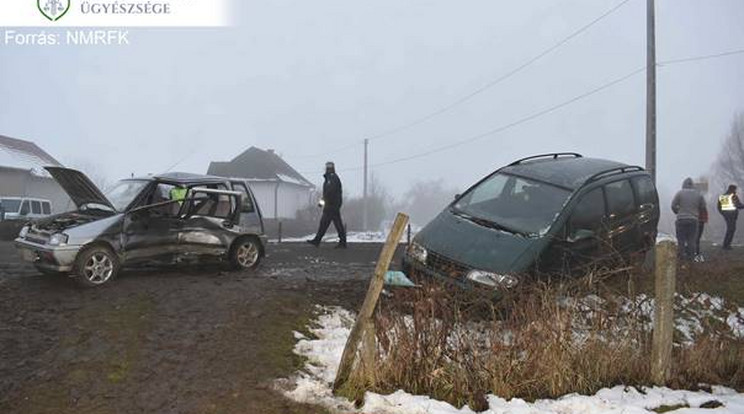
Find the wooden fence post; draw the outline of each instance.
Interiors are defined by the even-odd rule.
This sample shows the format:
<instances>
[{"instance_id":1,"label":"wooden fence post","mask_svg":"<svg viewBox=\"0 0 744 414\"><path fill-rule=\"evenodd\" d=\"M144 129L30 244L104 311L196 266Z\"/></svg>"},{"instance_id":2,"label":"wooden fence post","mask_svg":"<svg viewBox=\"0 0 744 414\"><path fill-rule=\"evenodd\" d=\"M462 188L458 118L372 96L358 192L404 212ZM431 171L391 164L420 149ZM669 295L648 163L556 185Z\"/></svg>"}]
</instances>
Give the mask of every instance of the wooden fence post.
<instances>
[{"instance_id":1,"label":"wooden fence post","mask_svg":"<svg viewBox=\"0 0 744 414\"><path fill-rule=\"evenodd\" d=\"M384 277L388 269L408 221L408 215L398 213L379 258L365 298L354 325L347 340L338 369L333 388L335 393L348 381L359 349L359 344L364 336L364 341L362 353L362 365L366 371L365 378L369 380L374 378L373 368L375 348L375 335L373 323L373 314L384 284Z\"/></svg>"},{"instance_id":2,"label":"wooden fence post","mask_svg":"<svg viewBox=\"0 0 744 414\"><path fill-rule=\"evenodd\" d=\"M655 257L655 305L652 350L651 373L652 379L656 385L665 385L669 379L671 374L674 325L674 305L675 283L677 263L677 248L676 243L670 240L665 240L658 243L655 248L656 252Z\"/></svg>"}]
</instances>

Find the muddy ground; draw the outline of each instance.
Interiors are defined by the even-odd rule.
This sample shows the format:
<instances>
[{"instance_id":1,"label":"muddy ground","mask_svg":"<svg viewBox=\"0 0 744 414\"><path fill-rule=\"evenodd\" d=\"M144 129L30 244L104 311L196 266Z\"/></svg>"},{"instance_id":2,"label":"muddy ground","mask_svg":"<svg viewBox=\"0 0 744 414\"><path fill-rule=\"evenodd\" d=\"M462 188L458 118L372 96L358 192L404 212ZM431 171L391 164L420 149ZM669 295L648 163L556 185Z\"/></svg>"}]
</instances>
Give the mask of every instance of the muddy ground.
<instances>
[{"instance_id":1,"label":"muddy ground","mask_svg":"<svg viewBox=\"0 0 744 414\"><path fill-rule=\"evenodd\" d=\"M128 270L111 285L84 291L65 277L43 276L17 258L11 242L0 242L0 413L319 413L320 408L296 405L271 389L273 379L291 375L301 363L293 354L293 330L301 330L313 314L314 305L341 305L354 310L360 305L381 246L372 244L353 245L346 251L333 250L331 244L320 249L301 244L275 244L258 272L233 273L217 265Z\"/></svg>"}]
</instances>

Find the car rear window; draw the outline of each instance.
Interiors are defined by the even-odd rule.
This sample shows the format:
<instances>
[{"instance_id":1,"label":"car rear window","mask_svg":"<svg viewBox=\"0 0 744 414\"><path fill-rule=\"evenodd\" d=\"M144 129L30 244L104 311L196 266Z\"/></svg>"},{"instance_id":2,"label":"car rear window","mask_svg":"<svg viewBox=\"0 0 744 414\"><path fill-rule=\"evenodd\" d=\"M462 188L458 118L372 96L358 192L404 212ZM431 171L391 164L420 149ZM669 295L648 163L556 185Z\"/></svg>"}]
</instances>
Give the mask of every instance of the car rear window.
<instances>
[{"instance_id":1,"label":"car rear window","mask_svg":"<svg viewBox=\"0 0 744 414\"><path fill-rule=\"evenodd\" d=\"M610 183L605 186L605 191L607 202L608 211L611 217L625 216L634 212L636 208L633 190L629 180L623 180Z\"/></svg>"},{"instance_id":2,"label":"car rear window","mask_svg":"<svg viewBox=\"0 0 744 414\"><path fill-rule=\"evenodd\" d=\"M42 202L42 208L43 214L47 215L51 214L51 210L50 203L46 202Z\"/></svg>"}]
</instances>

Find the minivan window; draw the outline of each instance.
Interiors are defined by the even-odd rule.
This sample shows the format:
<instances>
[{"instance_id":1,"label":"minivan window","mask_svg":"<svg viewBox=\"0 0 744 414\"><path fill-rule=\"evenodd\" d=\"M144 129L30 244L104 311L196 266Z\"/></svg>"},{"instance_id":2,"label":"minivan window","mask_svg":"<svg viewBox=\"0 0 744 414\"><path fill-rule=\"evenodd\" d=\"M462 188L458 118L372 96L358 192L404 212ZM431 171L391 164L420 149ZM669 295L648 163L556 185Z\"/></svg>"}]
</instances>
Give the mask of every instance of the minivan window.
<instances>
[{"instance_id":1,"label":"minivan window","mask_svg":"<svg viewBox=\"0 0 744 414\"><path fill-rule=\"evenodd\" d=\"M30 205L28 200L24 200L21 206L20 215L22 215L24 216L29 214L30 210Z\"/></svg>"},{"instance_id":2,"label":"minivan window","mask_svg":"<svg viewBox=\"0 0 744 414\"><path fill-rule=\"evenodd\" d=\"M41 203L38 201L32 201L31 204L31 210L33 214L41 214Z\"/></svg>"},{"instance_id":3,"label":"minivan window","mask_svg":"<svg viewBox=\"0 0 744 414\"><path fill-rule=\"evenodd\" d=\"M569 228L570 234L574 234L579 230L588 230L595 231L601 227L603 218L605 214L605 202L602 188L596 188L583 195L574 208L569 221Z\"/></svg>"},{"instance_id":4,"label":"minivan window","mask_svg":"<svg viewBox=\"0 0 744 414\"><path fill-rule=\"evenodd\" d=\"M47 215L51 214L51 207L49 202L42 202L42 208L43 214Z\"/></svg>"},{"instance_id":5,"label":"minivan window","mask_svg":"<svg viewBox=\"0 0 744 414\"><path fill-rule=\"evenodd\" d=\"M570 194L568 190L552 185L522 177L501 173L496 173L467 192L453 205L453 212L471 220L477 223L527 235L541 235L548 231Z\"/></svg>"},{"instance_id":6,"label":"minivan window","mask_svg":"<svg viewBox=\"0 0 744 414\"><path fill-rule=\"evenodd\" d=\"M637 201L640 206L649 205L649 204L653 206L657 203L657 197L654 185L650 177L644 176L633 178L632 182L636 189L636 192L638 199Z\"/></svg>"},{"instance_id":7,"label":"minivan window","mask_svg":"<svg viewBox=\"0 0 744 414\"><path fill-rule=\"evenodd\" d=\"M4 209L6 213L17 213L19 210L21 204L21 200L15 199L2 199L2 204Z\"/></svg>"},{"instance_id":8,"label":"minivan window","mask_svg":"<svg viewBox=\"0 0 744 414\"><path fill-rule=\"evenodd\" d=\"M619 217L626 216L635 211L635 202L632 188L629 180L621 180L608 184L605 186L608 210L610 217Z\"/></svg>"},{"instance_id":9,"label":"minivan window","mask_svg":"<svg viewBox=\"0 0 744 414\"><path fill-rule=\"evenodd\" d=\"M105 194L109 200L117 211L122 211L134 201L134 200L149 183L147 180L121 180Z\"/></svg>"}]
</instances>

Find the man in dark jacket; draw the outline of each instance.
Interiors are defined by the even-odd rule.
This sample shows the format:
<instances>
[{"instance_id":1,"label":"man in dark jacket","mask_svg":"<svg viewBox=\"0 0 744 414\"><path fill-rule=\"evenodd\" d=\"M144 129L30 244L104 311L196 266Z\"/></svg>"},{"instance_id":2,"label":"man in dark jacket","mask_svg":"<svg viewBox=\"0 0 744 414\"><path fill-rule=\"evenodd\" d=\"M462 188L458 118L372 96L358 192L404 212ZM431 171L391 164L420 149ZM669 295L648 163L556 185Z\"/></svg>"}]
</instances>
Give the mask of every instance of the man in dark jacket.
<instances>
[{"instance_id":1,"label":"man in dark jacket","mask_svg":"<svg viewBox=\"0 0 744 414\"><path fill-rule=\"evenodd\" d=\"M723 250L731 250L731 243L735 233L738 216L738 210L744 208L738 197L736 185L731 184L728 188L727 191L718 198L718 209L724 218L726 223L726 231L723 243Z\"/></svg>"},{"instance_id":2,"label":"man in dark jacket","mask_svg":"<svg viewBox=\"0 0 744 414\"><path fill-rule=\"evenodd\" d=\"M341 218L340 211L342 204L342 185L338 176L335 172L335 166L333 162L326 162L326 171L324 175L323 194L321 201L323 211L318 231L314 239L307 240L308 243L318 247L332 221L340 239L336 248L347 248L346 236L346 232Z\"/></svg>"},{"instance_id":3,"label":"man in dark jacket","mask_svg":"<svg viewBox=\"0 0 744 414\"><path fill-rule=\"evenodd\" d=\"M699 218L701 213L707 214L707 211L704 198L694 187L693 181L690 177L684 180L682 188L673 198L671 207L677 218L675 225L678 245L678 253L680 258L684 260L692 260L696 254L696 244L698 233Z\"/></svg>"}]
</instances>

